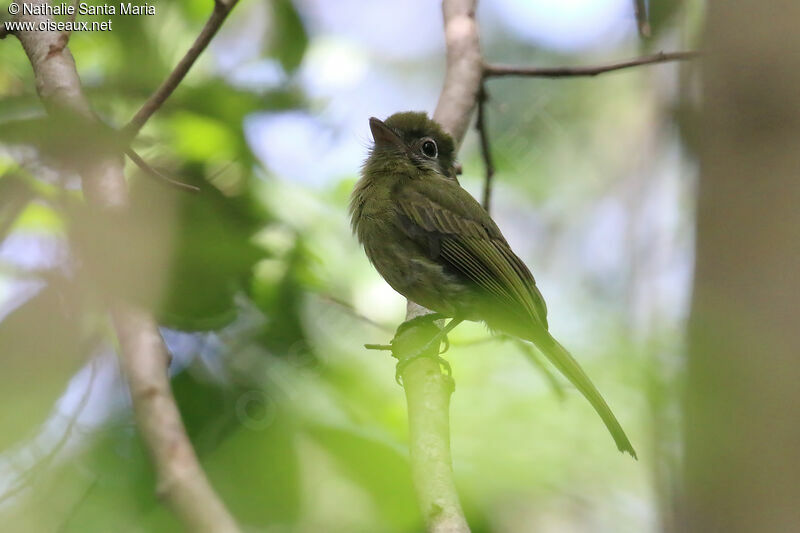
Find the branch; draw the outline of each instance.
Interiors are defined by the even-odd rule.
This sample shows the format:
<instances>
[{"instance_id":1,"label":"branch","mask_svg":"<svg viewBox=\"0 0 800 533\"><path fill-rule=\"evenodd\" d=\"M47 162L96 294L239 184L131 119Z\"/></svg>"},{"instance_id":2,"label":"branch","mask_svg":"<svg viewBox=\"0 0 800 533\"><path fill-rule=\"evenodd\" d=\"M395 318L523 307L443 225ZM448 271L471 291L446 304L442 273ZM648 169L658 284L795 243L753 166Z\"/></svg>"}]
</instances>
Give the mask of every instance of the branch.
<instances>
[{"instance_id":1,"label":"branch","mask_svg":"<svg viewBox=\"0 0 800 533\"><path fill-rule=\"evenodd\" d=\"M452 378L442 373L438 362L431 358L423 357L407 365L401 374L406 397L408 414L412 476L417 496L429 532L469 533L469 527L463 514L453 478L452 463L450 451L449 403L454 384Z\"/></svg>"},{"instance_id":2,"label":"branch","mask_svg":"<svg viewBox=\"0 0 800 533\"><path fill-rule=\"evenodd\" d=\"M0 14L0 40L5 39L9 35L14 33L6 28L6 22L12 19L7 15L7 11L3 10Z\"/></svg>"},{"instance_id":3,"label":"branch","mask_svg":"<svg viewBox=\"0 0 800 533\"><path fill-rule=\"evenodd\" d=\"M452 379L441 371L439 363L432 358L421 357L408 364L403 370L402 377L408 407L411 467L417 497L429 532L442 533L469 533L469 528L462 510L454 482L450 450L449 409L450 396L454 388ZM480 88L483 75L483 65L475 16L476 0L443 0L442 4L446 50L446 70L443 87L433 117L454 139L457 145L461 143L467 130ZM408 300L406 322L432 312Z\"/></svg>"},{"instance_id":4,"label":"branch","mask_svg":"<svg viewBox=\"0 0 800 533\"><path fill-rule=\"evenodd\" d=\"M75 22L78 10L78 0L71 0L72 12L68 19L70 26ZM61 36L61 39L63 43L63 47L67 45L71 36L72 28L63 32Z\"/></svg>"},{"instance_id":5,"label":"branch","mask_svg":"<svg viewBox=\"0 0 800 533\"><path fill-rule=\"evenodd\" d=\"M433 118L453 136L457 146L461 144L467 130L480 88L483 66L483 61L479 44L477 24L475 18L476 0L443 0L444 25L446 49L446 70L443 88L440 94Z\"/></svg>"},{"instance_id":6,"label":"branch","mask_svg":"<svg viewBox=\"0 0 800 533\"><path fill-rule=\"evenodd\" d=\"M494 171L495 171L491 154L490 145L485 116L485 108L488 97L484 84L482 82L478 98L478 106L476 126L479 135L481 154L484 161L485 171L485 176L482 205L488 213L490 210L490 205Z\"/></svg>"},{"instance_id":7,"label":"branch","mask_svg":"<svg viewBox=\"0 0 800 533\"><path fill-rule=\"evenodd\" d=\"M530 344L518 339L514 339L514 343L517 347L526 357L529 361L541 371L557 398L562 401L566 399L564 388L548 364L543 361L538 351L533 348Z\"/></svg>"},{"instance_id":8,"label":"branch","mask_svg":"<svg viewBox=\"0 0 800 533\"><path fill-rule=\"evenodd\" d=\"M95 477L84 490L82 495L73 504L68 511L66 515L62 520L60 525L54 533L62 533L69 530L68 527L78 510L87 499L99 482L99 478Z\"/></svg>"},{"instance_id":9,"label":"branch","mask_svg":"<svg viewBox=\"0 0 800 533\"><path fill-rule=\"evenodd\" d=\"M483 79L487 80L491 78L516 76L523 77L558 78L583 77L592 77L605 73L634 67L674 61L687 61L700 57L700 53L696 51L685 51L666 53L662 52L625 61L597 66L565 67L528 67L520 66L483 64ZM481 152L486 170L484 185L482 205L489 212L493 181L494 168L491 156L489 138L485 122L485 101L487 97L484 87L482 83L478 97L478 117L476 127L479 134ZM641 11L639 0L634 0L639 28L643 36L649 35L649 26L647 22L646 11Z\"/></svg>"},{"instance_id":10,"label":"branch","mask_svg":"<svg viewBox=\"0 0 800 533\"><path fill-rule=\"evenodd\" d=\"M124 302L118 302L112 306L112 317L123 352L122 367L128 381L137 426L152 459L158 478L156 492L159 498L167 501L188 531L210 533L239 533L238 527L220 499L214 492L199 464L197 457L183 425L178 408L172 393L166 369L169 356L154 319L147 313Z\"/></svg>"},{"instance_id":11,"label":"branch","mask_svg":"<svg viewBox=\"0 0 800 533\"><path fill-rule=\"evenodd\" d=\"M488 64L484 66L483 72L484 78L516 76L527 77L561 78L568 77L590 77L609 72L640 66L667 62L692 60L700 56L698 51L684 51L667 53L661 52L651 55L637 58L626 61L596 66L566 67L556 67L546 68Z\"/></svg>"},{"instance_id":12,"label":"branch","mask_svg":"<svg viewBox=\"0 0 800 533\"><path fill-rule=\"evenodd\" d=\"M210 485L200 465L187 435L171 390L167 372L168 354L154 318L124 301L111 301L111 315L120 343L122 363L131 393L132 404L138 427L155 467L158 483L158 494L164 498L189 532L239 532L237 525ZM21 32L18 36L33 67L38 92L48 110L64 110L78 115L89 123L95 123L96 119L83 92L72 55L67 47L62 45L61 33L52 31ZM81 167L82 184L87 201L107 211L123 211L128 208L129 200L121 157L115 154L100 153ZM47 16L25 15L18 18L38 24L51 19ZM36 4L45 4L48 0L26 0Z\"/></svg>"},{"instance_id":13,"label":"branch","mask_svg":"<svg viewBox=\"0 0 800 533\"><path fill-rule=\"evenodd\" d=\"M171 73L143 105L123 130L128 139L133 139L152 115L156 112L173 92L189 71L199 56L205 49L237 2L239 0L215 0L214 8L208 20L193 44Z\"/></svg>"},{"instance_id":14,"label":"branch","mask_svg":"<svg viewBox=\"0 0 800 533\"><path fill-rule=\"evenodd\" d=\"M649 23L647 7L645 0L634 0L634 11L638 30L640 36L646 38L651 36L651 27Z\"/></svg>"},{"instance_id":15,"label":"branch","mask_svg":"<svg viewBox=\"0 0 800 533\"><path fill-rule=\"evenodd\" d=\"M124 151L130 160L146 174L158 180L164 181L167 184L177 189L195 193L201 191L198 187L176 180L165 174L157 170L149 164L131 148L129 148Z\"/></svg>"},{"instance_id":16,"label":"branch","mask_svg":"<svg viewBox=\"0 0 800 533\"><path fill-rule=\"evenodd\" d=\"M340 307L353 317L380 330L390 333L392 332L391 328L372 319L359 312L352 304L329 294L319 293L319 297L323 300L336 305Z\"/></svg>"}]
</instances>

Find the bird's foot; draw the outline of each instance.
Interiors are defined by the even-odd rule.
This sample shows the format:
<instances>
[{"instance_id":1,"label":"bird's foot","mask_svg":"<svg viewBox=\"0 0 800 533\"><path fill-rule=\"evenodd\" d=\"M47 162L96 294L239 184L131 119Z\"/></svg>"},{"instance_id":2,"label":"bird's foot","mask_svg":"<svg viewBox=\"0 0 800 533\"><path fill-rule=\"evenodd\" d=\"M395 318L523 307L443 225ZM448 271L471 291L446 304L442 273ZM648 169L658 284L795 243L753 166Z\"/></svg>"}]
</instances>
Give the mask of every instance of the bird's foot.
<instances>
[{"instance_id":1,"label":"bird's foot","mask_svg":"<svg viewBox=\"0 0 800 533\"><path fill-rule=\"evenodd\" d=\"M395 379L398 384L403 387L402 374L408 365L415 360L426 357L435 360L443 368L448 377L452 377L452 368L448 361L443 358L439 355L432 356L422 351L421 351L408 357L403 358L397 363L396 368Z\"/></svg>"},{"instance_id":2,"label":"bird's foot","mask_svg":"<svg viewBox=\"0 0 800 533\"><path fill-rule=\"evenodd\" d=\"M427 357L436 361L445 371L449 378L453 375L450 364L440 356L448 350L450 345L447 335L460 320L453 320L445 327L440 329L434 322L443 318L438 314L431 314L415 318L401 325L392 341L392 353L399 361L397 365L395 378L398 384L402 385L402 374L411 362L422 357ZM443 341L445 345L443 351L438 349ZM408 337L414 335L413 339Z\"/></svg>"}]
</instances>

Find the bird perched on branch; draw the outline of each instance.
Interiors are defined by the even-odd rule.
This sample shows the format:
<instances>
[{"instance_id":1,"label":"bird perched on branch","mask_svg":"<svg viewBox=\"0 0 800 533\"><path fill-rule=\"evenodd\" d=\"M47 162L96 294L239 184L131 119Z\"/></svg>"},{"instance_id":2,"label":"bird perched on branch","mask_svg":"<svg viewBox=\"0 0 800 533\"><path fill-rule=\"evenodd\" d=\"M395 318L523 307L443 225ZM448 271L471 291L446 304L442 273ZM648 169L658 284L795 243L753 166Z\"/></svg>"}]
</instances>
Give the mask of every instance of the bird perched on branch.
<instances>
[{"instance_id":1,"label":"bird perched on branch","mask_svg":"<svg viewBox=\"0 0 800 533\"><path fill-rule=\"evenodd\" d=\"M397 291L412 301L452 319L443 330L444 335L463 320L483 321L492 329L533 342L550 361L589 401L608 428L620 451L636 454L623 429L599 392L575 359L548 332L546 304L528 268L513 251L486 210L458 184L454 163L454 142L450 135L424 113L406 112L392 115L384 122L376 118L369 119L374 144L351 198L350 210L353 229L372 263L384 279Z\"/></svg>"}]
</instances>

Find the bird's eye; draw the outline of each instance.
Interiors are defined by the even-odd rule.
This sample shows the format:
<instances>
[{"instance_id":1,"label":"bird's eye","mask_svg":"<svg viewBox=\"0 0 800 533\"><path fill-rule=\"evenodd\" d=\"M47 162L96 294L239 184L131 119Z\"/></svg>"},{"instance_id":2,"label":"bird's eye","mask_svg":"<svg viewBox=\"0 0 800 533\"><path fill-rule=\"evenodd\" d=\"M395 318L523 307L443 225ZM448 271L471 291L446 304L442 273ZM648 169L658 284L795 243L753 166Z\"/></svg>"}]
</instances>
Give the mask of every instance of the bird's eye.
<instances>
[{"instance_id":1,"label":"bird's eye","mask_svg":"<svg viewBox=\"0 0 800 533\"><path fill-rule=\"evenodd\" d=\"M428 139L422 143L421 147L423 154L430 158L435 158L438 154L437 146L434 140Z\"/></svg>"}]
</instances>

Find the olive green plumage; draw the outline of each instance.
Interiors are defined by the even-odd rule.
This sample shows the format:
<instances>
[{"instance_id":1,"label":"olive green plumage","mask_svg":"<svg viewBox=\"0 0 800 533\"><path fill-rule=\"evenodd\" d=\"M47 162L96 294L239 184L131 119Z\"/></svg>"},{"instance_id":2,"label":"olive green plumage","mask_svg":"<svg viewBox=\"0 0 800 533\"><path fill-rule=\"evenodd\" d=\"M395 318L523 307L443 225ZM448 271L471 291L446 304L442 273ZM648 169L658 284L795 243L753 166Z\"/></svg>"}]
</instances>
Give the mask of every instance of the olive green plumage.
<instances>
[{"instance_id":1,"label":"olive green plumage","mask_svg":"<svg viewBox=\"0 0 800 533\"><path fill-rule=\"evenodd\" d=\"M350 208L353 229L375 268L394 289L416 303L450 317L485 322L489 327L533 342L591 403L610 431L619 449L637 456L619 423L598 391L576 361L548 332L546 305L528 268L513 252L497 226L483 207L457 183L454 167L454 141L442 128L423 113L407 112L393 115L383 122L372 117L370 124L375 142L352 196Z\"/></svg>"}]
</instances>

